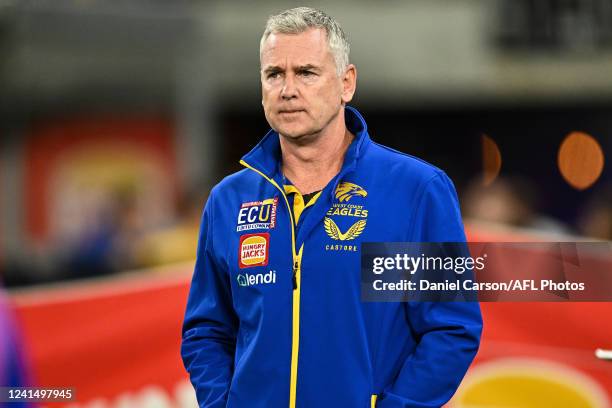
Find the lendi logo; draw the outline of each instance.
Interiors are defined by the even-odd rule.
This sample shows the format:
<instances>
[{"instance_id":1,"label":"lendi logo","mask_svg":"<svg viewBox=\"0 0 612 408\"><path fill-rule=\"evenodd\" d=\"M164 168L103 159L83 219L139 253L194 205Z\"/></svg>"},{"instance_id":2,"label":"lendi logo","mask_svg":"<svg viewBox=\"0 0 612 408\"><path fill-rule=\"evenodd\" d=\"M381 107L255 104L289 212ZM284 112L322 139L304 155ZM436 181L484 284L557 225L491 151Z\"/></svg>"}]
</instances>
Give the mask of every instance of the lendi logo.
<instances>
[{"instance_id":1,"label":"lendi logo","mask_svg":"<svg viewBox=\"0 0 612 408\"><path fill-rule=\"evenodd\" d=\"M363 188L356 184L349 182L343 182L338 185L336 189L335 196L341 203L344 202L349 201L352 197L356 196L367 197L367 192Z\"/></svg>"},{"instance_id":2,"label":"lendi logo","mask_svg":"<svg viewBox=\"0 0 612 408\"><path fill-rule=\"evenodd\" d=\"M261 233L259 234L248 234L244 235L240 238L239 253L239 266L241 269L250 267L261 266L265 266L268 264L269 244L269 233Z\"/></svg>"},{"instance_id":3,"label":"lendi logo","mask_svg":"<svg viewBox=\"0 0 612 408\"><path fill-rule=\"evenodd\" d=\"M272 270L267 273L250 274L246 273L242 274L238 274L236 278L239 286L251 286L269 284L276 284L276 270Z\"/></svg>"},{"instance_id":4,"label":"lendi logo","mask_svg":"<svg viewBox=\"0 0 612 408\"><path fill-rule=\"evenodd\" d=\"M366 226L366 220L360 220L356 222L348 229L346 233L342 233L337 225L331 218L325 217L324 223L325 231L332 239L337 240L345 241L354 239L361 235Z\"/></svg>"}]
</instances>

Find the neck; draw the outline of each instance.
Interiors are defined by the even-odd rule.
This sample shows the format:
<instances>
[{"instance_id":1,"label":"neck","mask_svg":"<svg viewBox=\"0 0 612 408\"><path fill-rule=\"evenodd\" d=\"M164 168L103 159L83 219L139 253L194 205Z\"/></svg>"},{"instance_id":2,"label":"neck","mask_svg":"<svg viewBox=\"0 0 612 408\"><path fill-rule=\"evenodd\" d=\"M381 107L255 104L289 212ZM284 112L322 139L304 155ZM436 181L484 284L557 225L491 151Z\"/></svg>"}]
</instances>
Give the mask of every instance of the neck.
<instances>
[{"instance_id":1,"label":"neck","mask_svg":"<svg viewBox=\"0 0 612 408\"><path fill-rule=\"evenodd\" d=\"M297 189L303 194L321 190L339 173L342 167L345 154L355 135L346 129L343 109L330 124L321 132L306 143L297 143L286 137L280 136L282 156L282 169L285 176L290 179Z\"/></svg>"}]
</instances>

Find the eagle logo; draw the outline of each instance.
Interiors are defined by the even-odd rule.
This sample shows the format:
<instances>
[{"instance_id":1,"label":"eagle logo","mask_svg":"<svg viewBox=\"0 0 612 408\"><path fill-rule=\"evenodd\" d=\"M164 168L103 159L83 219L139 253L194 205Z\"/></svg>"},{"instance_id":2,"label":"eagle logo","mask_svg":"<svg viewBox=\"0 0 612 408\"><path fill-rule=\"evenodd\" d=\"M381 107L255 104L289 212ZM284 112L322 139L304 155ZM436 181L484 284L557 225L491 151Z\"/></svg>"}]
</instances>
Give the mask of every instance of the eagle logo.
<instances>
[{"instance_id":1,"label":"eagle logo","mask_svg":"<svg viewBox=\"0 0 612 408\"><path fill-rule=\"evenodd\" d=\"M348 229L346 233L342 233L337 225L331 218L325 217L324 223L325 231L332 239L344 241L348 240L352 240L356 238L361 235L366 226L366 220L360 220L355 223Z\"/></svg>"},{"instance_id":2,"label":"eagle logo","mask_svg":"<svg viewBox=\"0 0 612 408\"><path fill-rule=\"evenodd\" d=\"M362 188L358 185L348 182L343 182L338 185L335 193L335 197L341 202L349 201L351 197L355 196L359 196L366 197L368 193Z\"/></svg>"}]
</instances>

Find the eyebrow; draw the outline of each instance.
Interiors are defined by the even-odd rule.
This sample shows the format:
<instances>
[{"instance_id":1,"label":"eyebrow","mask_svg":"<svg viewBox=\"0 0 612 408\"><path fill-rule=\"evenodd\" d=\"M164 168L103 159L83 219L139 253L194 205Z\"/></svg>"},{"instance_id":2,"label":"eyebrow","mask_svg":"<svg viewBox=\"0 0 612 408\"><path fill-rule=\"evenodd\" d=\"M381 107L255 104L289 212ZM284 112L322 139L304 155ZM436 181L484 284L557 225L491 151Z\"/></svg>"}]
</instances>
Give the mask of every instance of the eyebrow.
<instances>
[{"instance_id":1,"label":"eyebrow","mask_svg":"<svg viewBox=\"0 0 612 408\"><path fill-rule=\"evenodd\" d=\"M283 69L278 66L268 66L262 71L265 73L279 72L282 71L282 70Z\"/></svg>"},{"instance_id":2,"label":"eyebrow","mask_svg":"<svg viewBox=\"0 0 612 408\"><path fill-rule=\"evenodd\" d=\"M314 70L319 70L321 69L317 66L312 64L308 64L304 65L296 66L295 70L299 72L301 71ZM269 66L264 69L263 72L266 73L281 72L285 70L279 66L273 66Z\"/></svg>"},{"instance_id":3,"label":"eyebrow","mask_svg":"<svg viewBox=\"0 0 612 408\"><path fill-rule=\"evenodd\" d=\"M319 69L319 67L312 64L305 64L307 65L299 66L297 67L296 71L317 70Z\"/></svg>"}]
</instances>

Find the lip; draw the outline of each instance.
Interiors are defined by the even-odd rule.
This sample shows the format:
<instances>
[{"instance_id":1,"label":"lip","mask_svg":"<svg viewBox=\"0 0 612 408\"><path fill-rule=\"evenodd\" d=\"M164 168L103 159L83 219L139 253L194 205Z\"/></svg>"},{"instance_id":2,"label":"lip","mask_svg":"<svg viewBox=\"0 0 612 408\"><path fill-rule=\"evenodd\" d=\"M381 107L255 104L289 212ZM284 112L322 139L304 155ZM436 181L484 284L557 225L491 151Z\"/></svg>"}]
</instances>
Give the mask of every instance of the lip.
<instances>
[{"instance_id":1,"label":"lip","mask_svg":"<svg viewBox=\"0 0 612 408\"><path fill-rule=\"evenodd\" d=\"M305 111L302 109L294 109L292 110L281 110L280 109L279 114L291 114Z\"/></svg>"}]
</instances>

